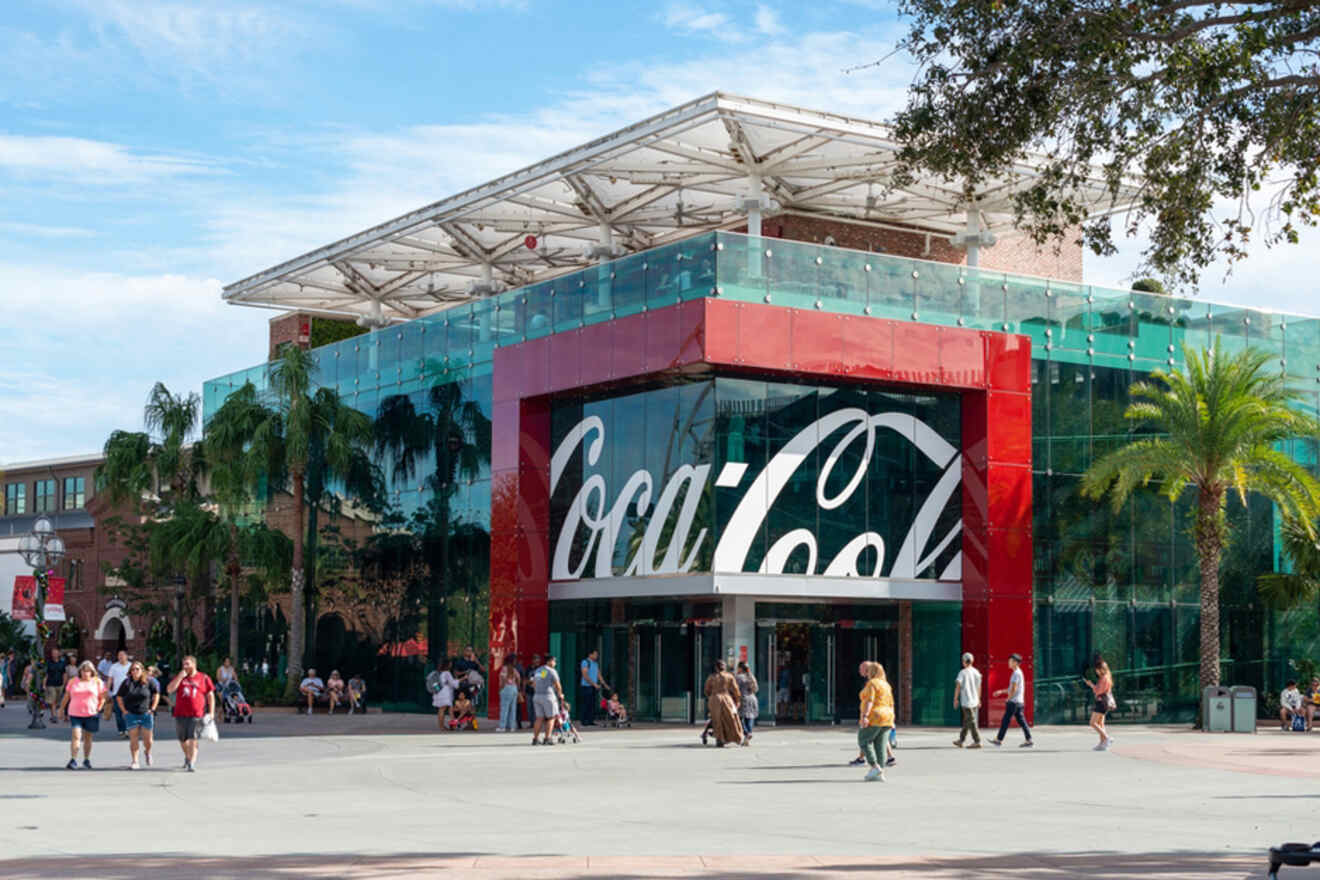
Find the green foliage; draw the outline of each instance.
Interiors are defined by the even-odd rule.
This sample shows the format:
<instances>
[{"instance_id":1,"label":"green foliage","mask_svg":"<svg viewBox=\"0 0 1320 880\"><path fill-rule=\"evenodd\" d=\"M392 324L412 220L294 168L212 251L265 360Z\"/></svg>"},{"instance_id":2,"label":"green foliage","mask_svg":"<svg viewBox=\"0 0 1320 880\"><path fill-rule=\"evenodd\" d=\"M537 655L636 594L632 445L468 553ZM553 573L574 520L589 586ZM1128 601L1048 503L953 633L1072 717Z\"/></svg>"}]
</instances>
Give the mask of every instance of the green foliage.
<instances>
[{"instance_id":1,"label":"green foliage","mask_svg":"<svg viewBox=\"0 0 1320 880\"><path fill-rule=\"evenodd\" d=\"M975 190L1015 177L1020 162L1035 164L1040 172L1013 197L1018 223L1041 243L1082 232L1083 242L1099 255L1115 252L1114 214L1083 221L1128 200L1125 191L1135 188L1133 212L1124 214L1119 230L1131 235L1148 220L1153 226L1146 262L1158 273L1190 285L1214 258L1242 259L1252 238L1272 243L1296 242L1300 228L1314 225L1320 213L1320 156L1315 149L1320 109L1320 75L1314 57L1320 46L1320 11L1312 4L1269 2L1240 6L1211 2L1076 0L902 0L900 10L912 20L900 47L918 64L918 74L895 127L907 168L897 182L902 187L922 168Z\"/></svg>"},{"instance_id":2,"label":"green foliage","mask_svg":"<svg viewBox=\"0 0 1320 880\"><path fill-rule=\"evenodd\" d=\"M1163 295L1167 293L1165 286L1159 279L1147 277L1136 280L1131 287L1132 291L1148 292Z\"/></svg>"},{"instance_id":3,"label":"green foliage","mask_svg":"<svg viewBox=\"0 0 1320 880\"><path fill-rule=\"evenodd\" d=\"M1128 443L1096 460L1082 479L1081 492L1093 501L1108 496L1116 512L1139 490L1155 482L1160 493L1175 503L1186 491L1194 497L1191 526L1201 573L1201 686L1219 682L1219 571L1230 532L1225 506L1231 493L1245 506L1248 492L1255 492L1274 503L1286 517L1314 539L1312 523L1320 513L1320 482L1278 447L1288 438L1320 434L1320 423L1294 408L1302 396L1289 388L1280 374L1266 368L1272 355L1248 348L1232 355L1222 352L1218 339L1209 351L1184 350L1186 369L1152 373L1149 381L1133 383L1125 418L1140 431Z\"/></svg>"},{"instance_id":4,"label":"green foliage","mask_svg":"<svg viewBox=\"0 0 1320 880\"><path fill-rule=\"evenodd\" d=\"M1320 595L1320 544L1317 540L1315 526L1308 528L1305 524L1286 517L1280 527L1282 550L1291 564L1291 571L1268 573L1257 577L1257 586L1263 598L1272 606L1279 609L1297 608L1309 603L1314 604Z\"/></svg>"},{"instance_id":5,"label":"green foliage","mask_svg":"<svg viewBox=\"0 0 1320 880\"><path fill-rule=\"evenodd\" d=\"M58 626L58 634L57 639L59 648L67 650L80 650L83 642L87 635L86 629L82 628L73 614L68 614L66 620Z\"/></svg>"},{"instance_id":6,"label":"green foliage","mask_svg":"<svg viewBox=\"0 0 1320 880\"><path fill-rule=\"evenodd\" d=\"M32 638L25 633L23 623L14 619L7 613L0 611L0 652L5 652L13 648L18 656L25 656L29 653L32 643Z\"/></svg>"},{"instance_id":7,"label":"green foliage","mask_svg":"<svg viewBox=\"0 0 1320 880\"><path fill-rule=\"evenodd\" d=\"M367 332L366 328L360 327L351 321L313 317L311 321L310 336L310 348L316 348L361 335Z\"/></svg>"}]
</instances>

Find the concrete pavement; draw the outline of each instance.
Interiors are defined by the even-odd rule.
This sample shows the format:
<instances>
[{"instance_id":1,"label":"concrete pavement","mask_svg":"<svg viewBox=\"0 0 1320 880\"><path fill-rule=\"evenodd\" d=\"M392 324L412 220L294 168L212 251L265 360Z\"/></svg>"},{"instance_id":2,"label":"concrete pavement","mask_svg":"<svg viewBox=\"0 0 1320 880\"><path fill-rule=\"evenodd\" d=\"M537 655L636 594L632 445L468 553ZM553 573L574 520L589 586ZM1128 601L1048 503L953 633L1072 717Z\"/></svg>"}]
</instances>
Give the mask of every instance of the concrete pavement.
<instances>
[{"instance_id":1,"label":"concrete pavement","mask_svg":"<svg viewBox=\"0 0 1320 880\"><path fill-rule=\"evenodd\" d=\"M1104 877L1263 876L1265 848L1280 841L1320 839L1320 734L1210 735L1159 727L1118 727L1116 750L1092 753L1093 736L1082 728L1040 728L1035 749L1019 749L1016 730L1001 750L960 751L950 746L953 730L905 729L889 782L867 784L847 761L857 752L851 728L763 729L749 748L702 748L692 727L587 731L583 744L532 748L527 733L437 733L427 716L307 717L263 712L252 727L221 727L222 743L205 745L197 774L182 773L178 745L164 737L153 770L128 772L126 743L103 733L92 756L97 771L65 771L67 725L30 735L13 705L0 715L0 875L7 877L132 876L362 877L407 874L419 876L855 876L859 870L890 876Z\"/></svg>"}]
</instances>

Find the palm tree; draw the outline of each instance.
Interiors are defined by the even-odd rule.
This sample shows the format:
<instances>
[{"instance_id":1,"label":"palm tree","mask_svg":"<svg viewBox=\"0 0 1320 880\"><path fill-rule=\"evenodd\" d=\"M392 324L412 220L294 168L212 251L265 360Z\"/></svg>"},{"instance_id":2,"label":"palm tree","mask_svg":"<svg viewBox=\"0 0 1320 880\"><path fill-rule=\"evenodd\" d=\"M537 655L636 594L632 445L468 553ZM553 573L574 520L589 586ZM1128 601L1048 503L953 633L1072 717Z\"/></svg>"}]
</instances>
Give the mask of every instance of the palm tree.
<instances>
[{"instance_id":1,"label":"palm tree","mask_svg":"<svg viewBox=\"0 0 1320 880\"><path fill-rule=\"evenodd\" d=\"M272 363L267 374L273 406L251 435L250 454L263 462L277 457L287 475L294 506L294 529L290 584L291 600L287 674L290 699L302 675L306 635L305 593L306 585L305 548L308 519L306 489L309 464L314 458L328 480L344 479L360 458L354 454L368 448L372 439L371 419L342 403L335 391L324 387L313 391L317 362L309 352L289 345L278 360Z\"/></svg>"},{"instance_id":2,"label":"palm tree","mask_svg":"<svg viewBox=\"0 0 1320 880\"><path fill-rule=\"evenodd\" d=\"M196 393L174 394L160 381L152 387L143 413L144 431L136 432L120 430L113 431L104 446L104 461L96 470L97 491L107 492L116 504L131 501L136 507L144 494L155 496L157 505L163 504L167 494L177 499L185 497L195 488L194 460L188 443L199 424L200 397Z\"/></svg>"},{"instance_id":3,"label":"palm tree","mask_svg":"<svg viewBox=\"0 0 1320 880\"><path fill-rule=\"evenodd\" d=\"M1314 600L1320 595L1320 546L1315 527L1292 519L1284 519L1280 527L1282 551L1291 563L1291 571L1266 573L1257 578L1257 586L1263 598L1271 605L1280 609L1296 608Z\"/></svg>"},{"instance_id":4,"label":"palm tree","mask_svg":"<svg viewBox=\"0 0 1320 880\"><path fill-rule=\"evenodd\" d=\"M1277 447L1287 438L1320 434L1320 422L1296 409L1303 396L1289 389L1282 376L1265 371L1272 355L1252 348L1231 355L1221 351L1218 339L1208 352L1184 348L1185 370L1154 371L1149 380L1134 383L1125 418L1148 431L1093 463L1083 479L1081 490L1086 498L1099 499L1107 494L1117 512L1137 489L1156 481L1162 494L1173 502L1189 489L1196 495L1190 517L1200 572L1200 686L1220 684L1219 567L1229 533L1224 507L1230 490L1244 502L1249 491L1258 493L1276 504L1284 515L1313 535L1312 523L1320 512L1320 483L1302 466Z\"/></svg>"},{"instance_id":5,"label":"palm tree","mask_svg":"<svg viewBox=\"0 0 1320 880\"><path fill-rule=\"evenodd\" d=\"M432 578L440 578L440 589L429 591L427 612L428 646L433 658L441 657L446 649L448 637L446 597L453 591L456 572L450 560L451 540L454 536L452 502L460 479L474 480L491 457L491 423L476 402L465 398L460 383L451 381L434 384L428 394L429 412L418 412L408 394L387 397L380 403L374 427L377 455L389 455L395 480L409 480L417 473L419 461L429 454L434 456L435 470L425 479L434 499L417 516L415 526L422 536L423 553L430 565Z\"/></svg>"},{"instance_id":6,"label":"palm tree","mask_svg":"<svg viewBox=\"0 0 1320 880\"><path fill-rule=\"evenodd\" d=\"M211 495L226 531L224 561L229 590L229 655L238 661L239 611L243 555L256 559L272 579L281 579L278 544L272 531L260 522L242 525L259 486L280 483L282 446L278 443L266 444L253 452L250 441L262 424L274 418L275 414L263 405L254 386L249 382L228 397L206 426L202 444L207 465Z\"/></svg>"}]
</instances>

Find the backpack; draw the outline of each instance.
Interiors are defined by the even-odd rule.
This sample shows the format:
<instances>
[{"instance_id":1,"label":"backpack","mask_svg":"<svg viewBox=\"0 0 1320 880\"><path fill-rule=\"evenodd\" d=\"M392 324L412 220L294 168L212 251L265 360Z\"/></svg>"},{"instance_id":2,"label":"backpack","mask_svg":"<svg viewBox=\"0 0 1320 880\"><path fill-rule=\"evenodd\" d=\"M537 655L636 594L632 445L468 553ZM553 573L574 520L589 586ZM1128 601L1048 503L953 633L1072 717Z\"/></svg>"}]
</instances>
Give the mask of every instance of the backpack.
<instances>
[{"instance_id":1,"label":"backpack","mask_svg":"<svg viewBox=\"0 0 1320 880\"><path fill-rule=\"evenodd\" d=\"M1291 730L1297 732L1305 732L1305 720L1300 714L1294 714L1291 721Z\"/></svg>"}]
</instances>

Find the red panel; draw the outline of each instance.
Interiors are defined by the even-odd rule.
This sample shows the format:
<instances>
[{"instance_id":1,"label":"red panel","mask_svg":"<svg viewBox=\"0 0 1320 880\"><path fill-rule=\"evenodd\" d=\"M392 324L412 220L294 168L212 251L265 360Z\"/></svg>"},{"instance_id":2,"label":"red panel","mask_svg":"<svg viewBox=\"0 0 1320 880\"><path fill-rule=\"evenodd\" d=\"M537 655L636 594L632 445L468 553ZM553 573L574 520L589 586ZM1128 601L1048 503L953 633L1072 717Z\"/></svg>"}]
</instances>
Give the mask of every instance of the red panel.
<instances>
[{"instance_id":1,"label":"red panel","mask_svg":"<svg viewBox=\"0 0 1320 880\"><path fill-rule=\"evenodd\" d=\"M740 304L737 362L741 365L778 370L790 370L792 365L791 331L792 327L791 310L779 307Z\"/></svg>"},{"instance_id":2,"label":"red panel","mask_svg":"<svg viewBox=\"0 0 1320 880\"><path fill-rule=\"evenodd\" d=\"M987 422L987 454L991 462L1031 463L1031 398L1029 394L990 391L988 397L989 412Z\"/></svg>"},{"instance_id":3,"label":"red panel","mask_svg":"<svg viewBox=\"0 0 1320 880\"><path fill-rule=\"evenodd\" d=\"M583 387L594 385L606 382L611 378L613 367L613 322L604 322L584 327L578 331L577 341L580 349L580 380Z\"/></svg>"},{"instance_id":4,"label":"red panel","mask_svg":"<svg viewBox=\"0 0 1320 880\"><path fill-rule=\"evenodd\" d=\"M528 397L543 394L548 390L548 368L550 350L549 337L541 337L529 340L518 346L520 356L515 361L514 377L518 385L520 397Z\"/></svg>"},{"instance_id":5,"label":"red panel","mask_svg":"<svg viewBox=\"0 0 1320 880\"><path fill-rule=\"evenodd\" d=\"M579 329L555 334L545 338L550 342L548 391L556 392L579 387L581 383L582 340Z\"/></svg>"},{"instance_id":6,"label":"red panel","mask_svg":"<svg viewBox=\"0 0 1320 880\"><path fill-rule=\"evenodd\" d=\"M894 325L891 321L860 316L843 316L843 349L844 371L850 378L886 380L894 378Z\"/></svg>"},{"instance_id":7,"label":"red panel","mask_svg":"<svg viewBox=\"0 0 1320 880\"><path fill-rule=\"evenodd\" d=\"M1029 530L1032 526L1032 474L1029 466L994 463L989 466L987 473L987 506L989 525L1001 529Z\"/></svg>"},{"instance_id":8,"label":"red panel","mask_svg":"<svg viewBox=\"0 0 1320 880\"><path fill-rule=\"evenodd\" d=\"M491 438L492 445L491 454L491 469L496 470L513 468L517 466L519 445L518 421L520 404L516 399L493 402L492 411Z\"/></svg>"},{"instance_id":9,"label":"red panel","mask_svg":"<svg viewBox=\"0 0 1320 880\"><path fill-rule=\"evenodd\" d=\"M940 373L941 381L950 387L973 388L985 387L986 379L985 348L981 334L956 328L939 327L938 332Z\"/></svg>"},{"instance_id":10,"label":"red panel","mask_svg":"<svg viewBox=\"0 0 1320 880\"><path fill-rule=\"evenodd\" d=\"M1002 597L1029 597L1032 593L1033 568L1032 549L1032 533L1028 530L1006 529L991 529L987 533L988 580L992 601L997 601Z\"/></svg>"},{"instance_id":11,"label":"red panel","mask_svg":"<svg viewBox=\"0 0 1320 880\"><path fill-rule=\"evenodd\" d=\"M701 362L706 343L706 305L710 300L701 299L685 302L679 306L678 345L673 362L675 366L679 366Z\"/></svg>"},{"instance_id":12,"label":"red panel","mask_svg":"<svg viewBox=\"0 0 1320 880\"><path fill-rule=\"evenodd\" d=\"M707 299L705 303L705 335L704 358L707 362L715 364L737 364L739 325L741 304L717 299Z\"/></svg>"},{"instance_id":13,"label":"red panel","mask_svg":"<svg viewBox=\"0 0 1320 880\"><path fill-rule=\"evenodd\" d=\"M646 354L645 369L649 372L659 371L676 366L679 347L679 332L681 313L681 306L672 306L651 311L645 313L646 322Z\"/></svg>"},{"instance_id":14,"label":"red panel","mask_svg":"<svg viewBox=\"0 0 1320 880\"><path fill-rule=\"evenodd\" d=\"M939 365L940 327L915 323L897 323L894 330L895 376L901 381L917 384L938 385L943 381Z\"/></svg>"},{"instance_id":15,"label":"red panel","mask_svg":"<svg viewBox=\"0 0 1320 880\"><path fill-rule=\"evenodd\" d=\"M613 357L611 375L614 380L642 375L646 372L647 313L640 313L612 321L609 326L613 329L612 348Z\"/></svg>"},{"instance_id":16,"label":"red panel","mask_svg":"<svg viewBox=\"0 0 1320 880\"><path fill-rule=\"evenodd\" d=\"M523 394L522 379L522 345L497 349L493 353L492 397L494 402L518 401Z\"/></svg>"},{"instance_id":17,"label":"red panel","mask_svg":"<svg viewBox=\"0 0 1320 880\"><path fill-rule=\"evenodd\" d=\"M793 369L800 372L835 375L843 374L844 343L843 316L829 313L791 309L791 340Z\"/></svg>"},{"instance_id":18,"label":"red panel","mask_svg":"<svg viewBox=\"0 0 1320 880\"><path fill-rule=\"evenodd\" d=\"M986 347L986 367L989 387L996 390L1030 391L1031 355L1030 338L1026 336L987 332L983 334Z\"/></svg>"},{"instance_id":19,"label":"red panel","mask_svg":"<svg viewBox=\"0 0 1320 880\"><path fill-rule=\"evenodd\" d=\"M527 465L539 470L548 471L550 459L550 415L548 402L544 400L523 400L520 407L519 424L519 466Z\"/></svg>"}]
</instances>

